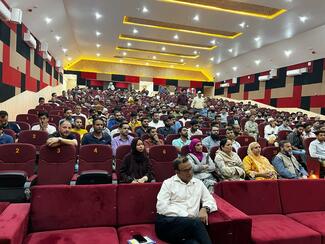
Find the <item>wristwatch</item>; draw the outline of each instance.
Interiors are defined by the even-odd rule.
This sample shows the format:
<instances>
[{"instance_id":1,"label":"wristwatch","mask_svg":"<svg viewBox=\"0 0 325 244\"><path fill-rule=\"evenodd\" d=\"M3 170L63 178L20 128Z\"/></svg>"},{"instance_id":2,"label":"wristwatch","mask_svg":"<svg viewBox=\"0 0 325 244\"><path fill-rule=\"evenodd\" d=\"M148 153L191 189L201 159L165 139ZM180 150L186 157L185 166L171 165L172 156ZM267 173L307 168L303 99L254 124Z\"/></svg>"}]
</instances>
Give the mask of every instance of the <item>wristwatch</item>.
<instances>
[{"instance_id":1,"label":"wristwatch","mask_svg":"<svg viewBox=\"0 0 325 244\"><path fill-rule=\"evenodd\" d=\"M207 213L209 214L211 210L210 209L210 208L206 206L202 207L205 208Z\"/></svg>"}]
</instances>

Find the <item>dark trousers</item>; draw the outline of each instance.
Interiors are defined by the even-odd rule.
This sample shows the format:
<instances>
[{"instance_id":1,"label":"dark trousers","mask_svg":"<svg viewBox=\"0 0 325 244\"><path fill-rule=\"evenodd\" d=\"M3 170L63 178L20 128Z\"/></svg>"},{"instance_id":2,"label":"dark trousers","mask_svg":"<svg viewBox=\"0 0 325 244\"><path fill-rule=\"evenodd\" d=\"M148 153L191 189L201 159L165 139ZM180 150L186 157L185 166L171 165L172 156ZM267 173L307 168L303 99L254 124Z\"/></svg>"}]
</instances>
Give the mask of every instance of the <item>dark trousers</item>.
<instances>
[{"instance_id":1,"label":"dark trousers","mask_svg":"<svg viewBox=\"0 0 325 244\"><path fill-rule=\"evenodd\" d=\"M209 236L205 226L200 220L199 218L177 217L169 217L158 214L156 220L155 228L157 236L162 240L174 244L210 244L212 243Z\"/></svg>"}]
</instances>

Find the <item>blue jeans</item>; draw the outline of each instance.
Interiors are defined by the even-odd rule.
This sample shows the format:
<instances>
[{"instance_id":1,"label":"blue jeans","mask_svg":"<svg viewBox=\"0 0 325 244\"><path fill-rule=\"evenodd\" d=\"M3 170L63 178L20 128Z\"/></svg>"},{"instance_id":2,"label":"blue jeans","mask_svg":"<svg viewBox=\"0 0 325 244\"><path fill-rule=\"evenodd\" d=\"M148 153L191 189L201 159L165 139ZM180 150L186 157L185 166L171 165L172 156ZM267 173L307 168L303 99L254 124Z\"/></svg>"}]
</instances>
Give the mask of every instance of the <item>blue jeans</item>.
<instances>
[{"instance_id":1,"label":"blue jeans","mask_svg":"<svg viewBox=\"0 0 325 244\"><path fill-rule=\"evenodd\" d=\"M305 150L301 149L297 149L299 150L292 150L292 153L295 155L299 155L304 165L306 166L306 154Z\"/></svg>"}]
</instances>

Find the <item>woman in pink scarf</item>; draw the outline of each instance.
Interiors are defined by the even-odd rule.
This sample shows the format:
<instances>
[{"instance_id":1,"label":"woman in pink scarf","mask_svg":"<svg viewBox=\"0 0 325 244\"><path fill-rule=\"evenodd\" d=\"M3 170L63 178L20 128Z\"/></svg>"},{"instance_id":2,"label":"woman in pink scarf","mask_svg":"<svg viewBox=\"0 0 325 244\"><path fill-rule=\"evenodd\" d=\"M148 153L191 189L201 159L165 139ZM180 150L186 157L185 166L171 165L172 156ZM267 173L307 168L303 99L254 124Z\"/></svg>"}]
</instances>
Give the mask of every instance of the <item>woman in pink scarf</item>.
<instances>
[{"instance_id":1,"label":"woman in pink scarf","mask_svg":"<svg viewBox=\"0 0 325 244\"><path fill-rule=\"evenodd\" d=\"M210 157L208 153L203 152L203 146L200 140L195 138L191 140L191 142L189 146L189 152L190 152L187 156L187 157L192 165L193 170L194 174L194 177L201 180L209 190L211 192L213 192L214 185L217 181L215 177L214 178L213 173L215 170L215 165Z\"/></svg>"}]
</instances>

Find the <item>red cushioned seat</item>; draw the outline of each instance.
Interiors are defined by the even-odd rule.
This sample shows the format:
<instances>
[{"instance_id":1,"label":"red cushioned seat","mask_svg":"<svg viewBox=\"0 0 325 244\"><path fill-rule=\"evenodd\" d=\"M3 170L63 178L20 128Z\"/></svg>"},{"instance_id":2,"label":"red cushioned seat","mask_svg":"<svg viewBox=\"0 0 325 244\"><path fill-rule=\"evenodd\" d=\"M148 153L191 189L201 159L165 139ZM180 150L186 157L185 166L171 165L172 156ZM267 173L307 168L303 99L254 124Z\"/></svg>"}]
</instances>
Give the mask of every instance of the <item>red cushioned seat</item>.
<instances>
[{"instance_id":1,"label":"red cushioned seat","mask_svg":"<svg viewBox=\"0 0 325 244\"><path fill-rule=\"evenodd\" d=\"M322 243L324 244L325 242L325 211L317 211L315 212L305 212L289 214L287 216L304 225L316 231L322 235Z\"/></svg>"},{"instance_id":2,"label":"red cushioned seat","mask_svg":"<svg viewBox=\"0 0 325 244\"><path fill-rule=\"evenodd\" d=\"M269 215L254 215L250 216L252 219L252 241L257 244L264 243L289 244L321 244L321 238L320 234L313 230L297 222L286 216L279 214L271 214Z\"/></svg>"},{"instance_id":3,"label":"red cushioned seat","mask_svg":"<svg viewBox=\"0 0 325 244\"><path fill-rule=\"evenodd\" d=\"M48 138L48 133L45 131L35 131L30 130L28 131L22 131L19 133L18 140L19 143L26 143L31 144L35 146L37 151L39 151L41 146L45 144Z\"/></svg>"},{"instance_id":4,"label":"red cushioned seat","mask_svg":"<svg viewBox=\"0 0 325 244\"><path fill-rule=\"evenodd\" d=\"M140 234L143 236L147 236L151 239L155 241L156 241L157 244L162 244L166 243L166 242L159 240L155 233L155 228L154 224L143 224L139 225L131 225L123 227L118 228L118 234L120 242L121 243L127 243L128 240L132 239L132 236L136 234Z\"/></svg>"},{"instance_id":5,"label":"red cushioned seat","mask_svg":"<svg viewBox=\"0 0 325 244\"><path fill-rule=\"evenodd\" d=\"M91 228L84 228L74 229L60 230L41 232L32 233L27 236L23 243L26 244L73 244L71 243L80 244L118 244L119 242L117 234L115 228L111 227L93 227Z\"/></svg>"}]
</instances>

